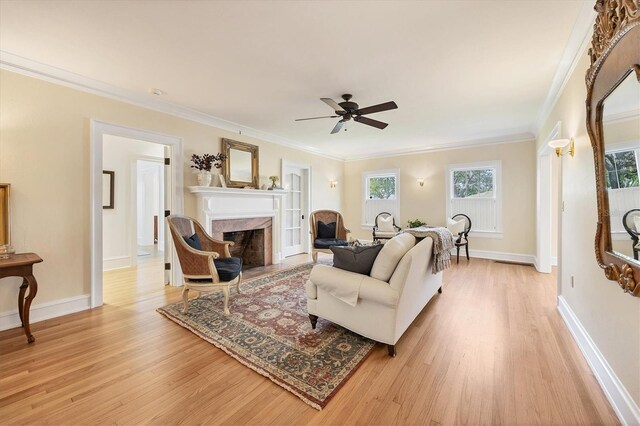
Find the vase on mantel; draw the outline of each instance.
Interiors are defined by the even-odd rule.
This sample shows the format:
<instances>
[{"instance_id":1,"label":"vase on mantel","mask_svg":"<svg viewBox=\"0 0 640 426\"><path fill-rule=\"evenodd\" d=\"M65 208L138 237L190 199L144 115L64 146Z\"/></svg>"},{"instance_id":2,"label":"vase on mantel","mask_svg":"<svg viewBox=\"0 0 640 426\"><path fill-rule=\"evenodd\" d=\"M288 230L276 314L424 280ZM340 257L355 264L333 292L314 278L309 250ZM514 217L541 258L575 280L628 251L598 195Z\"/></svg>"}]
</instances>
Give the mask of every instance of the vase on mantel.
<instances>
[{"instance_id":1,"label":"vase on mantel","mask_svg":"<svg viewBox=\"0 0 640 426\"><path fill-rule=\"evenodd\" d=\"M210 172L206 171L202 170L204 171L200 171L197 175L198 186L206 186L206 187L210 186L212 180L212 176Z\"/></svg>"}]
</instances>

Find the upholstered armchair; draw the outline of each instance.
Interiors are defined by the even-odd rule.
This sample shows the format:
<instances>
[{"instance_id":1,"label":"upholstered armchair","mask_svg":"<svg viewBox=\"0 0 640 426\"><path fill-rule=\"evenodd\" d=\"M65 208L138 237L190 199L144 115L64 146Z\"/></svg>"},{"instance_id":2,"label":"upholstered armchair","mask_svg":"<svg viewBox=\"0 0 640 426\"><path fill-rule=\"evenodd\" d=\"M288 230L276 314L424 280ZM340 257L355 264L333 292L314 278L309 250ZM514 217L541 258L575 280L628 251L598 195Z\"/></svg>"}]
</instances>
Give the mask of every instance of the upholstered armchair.
<instances>
[{"instance_id":1,"label":"upholstered armchair","mask_svg":"<svg viewBox=\"0 0 640 426\"><path fill-rule=\"evenodd\" d=\"M188 296L189 290L197 291L199 295L221 289L224 294L224 314L229 315L228 303L230 286L235 284L238 294L240 290L240 284L242 276L242 259L230 256L229 247L235 243L216 240L209 236L202 226L194 219L179 215L169 215L167 219L185 281L182 295L184 305L183 314L188 312Z\"/></svg>"},{"instance_id":2,"label":"upholstered armchair","mask_svg":"<svg viewBox=\"0 0 640 426\"><path fill-rule=\"evenodd\" d=\"M390 239L396 236L400 232L401 228L395 224L395 219L391 213L386 212L382 212L377 215L375 219L375 223L372 232L374 241L385 239Z\"/></svg>"},{"instance_id":3,"label":"upholstered armchair","mask_svg":"<svg viewBox=\"0 0 640 426\"><path fill-rule=\"evenodd\" d=\"M342 215L338 212L330 210L318 210L310 213L310 233L312 237L312 253L313 261L317 263L317 257L319 252L331 254L330 246L344 246L348 245L347 238L347 234L351 232L344 225L344 221Z\"/></svg>"}]
</instances>

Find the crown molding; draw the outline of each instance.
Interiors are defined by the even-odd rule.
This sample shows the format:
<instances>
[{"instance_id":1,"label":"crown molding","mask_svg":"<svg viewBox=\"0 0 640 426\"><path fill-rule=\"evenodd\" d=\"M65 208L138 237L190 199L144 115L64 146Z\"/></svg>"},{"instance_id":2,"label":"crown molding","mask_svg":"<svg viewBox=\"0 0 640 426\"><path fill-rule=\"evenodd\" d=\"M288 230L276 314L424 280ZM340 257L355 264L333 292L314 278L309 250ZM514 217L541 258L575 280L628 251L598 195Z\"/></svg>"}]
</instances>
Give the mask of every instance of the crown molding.
<instances>
[{"instance_id":1,"label":"crown molding","mask_svg":"<svg viewBox=\"0 0 640 426\"><path fill-rule=\"evenodd\" d=\"M520 132L471 140L460 141L444 143L427 147L417 148L411 148L400 150L394 150L376 153L355 157L347 157L344 161L349 162L372 159L421 154L425 153L470 148L476 147L526 142L533 142L536 138L531 132Z\"/></svg>"},{"instance_id":2,"label":"crown molding","mask_svg":"<svg viewBox=\"0 0 640 426\"><path fill-rule=\"evenodd\" d=\"M617 113L612 114L608 114L603 115L603 123L613 123L622 122L634 119L640 118L640 109L632 109L634 110L625 111Z\"/></svg>"},{"instance_id":3,"label":"crown molding","mask_svg":"<svg viewBox=\"0 0 640 426\"><path fill-rule=\"evenodd\" d=\"M2 69L96 95L167 114L180 118L258 139L330 159L344 162L343 158L321 152L317 149L298 145L288 139L217 117L183 106L153 98L154 95L145 95L118 87L55 67L48 65L4 51L0 50L0 69Z\"/></svg>"},{"instance_id":4,"label":"crown molding","mask_svg":"<svg viewBox=\"0 0 640 426\"><path fill-rule=\"evenodd\" d=\"M583 4L568 41L544 102L530 130L537 138L543 125L548 118L564 90L569 80L573 74L579 62L585 53L590 42L596 15L592 2L586 1Z\"/></svg>"}]
</instances>

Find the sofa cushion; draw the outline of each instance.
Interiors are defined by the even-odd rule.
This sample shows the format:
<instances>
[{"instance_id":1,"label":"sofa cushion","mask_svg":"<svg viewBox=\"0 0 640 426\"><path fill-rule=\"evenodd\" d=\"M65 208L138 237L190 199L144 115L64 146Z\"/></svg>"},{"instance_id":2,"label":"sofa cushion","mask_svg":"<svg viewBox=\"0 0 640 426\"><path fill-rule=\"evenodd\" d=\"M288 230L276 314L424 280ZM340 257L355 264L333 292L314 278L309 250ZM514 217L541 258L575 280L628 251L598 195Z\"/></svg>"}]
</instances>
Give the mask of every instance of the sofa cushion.
<instances>
[{"instance_id":1,"label":"sofa cushion","mask_svg":"<svg viewBox=\"0 0 640 426\"><path fill-rule=\"evenodd\" d=\"M333 238L329 238L323 239L319 238L314 241L314 247L320 249L328 249L332 246L347 246L348 244L347 240L342 240Z\"/></svg>"},{"instance_id":2,"label":"sofa cushion","mask_svg":"<svg viewBox=\"0 0 640 426\"><path fill-rule=\"evenodd\" d=\"M196 249L197 250L202 250L201 242L196 232L193 235L189 237L183 236L183 238L188 245L192 248Z\"/></svg>"},{"instance_id":3,"label":"sofa cushion","mask_svg":"<svg viewBox=\"0 0 640 426\"><path fill-rule=\"evenodd\" d=\"M358 246L333 246L330 248L334 255L333 260L333 266L337 268L349 271L366 275L370 274L372 266L378 254L383 246L379 244L378 245Z\"/></svg>"},{"instance_id":4,"label":"sofa cushion","mask_svg":"<svg viewBox=\"0 0 640 426\"><path fill-rule=\"evenodd\" d=\"M325 239L336 238L336 222L325 223L321 221L318 221L317 226L317 239Z\"/></svg>"},{"instance_id":5,"label":"sofa cushion","mask_svg":"<svg viewBox=\"0 0 640 426\"><path fill-rule=\"evenodd\" d=\"M387 241L378 255L372 267L370 276L376 279L383 281L388 282L402 257L415 245L416 240L413 235L406 233L402 233Z\"/></svg>"}]
</instances>

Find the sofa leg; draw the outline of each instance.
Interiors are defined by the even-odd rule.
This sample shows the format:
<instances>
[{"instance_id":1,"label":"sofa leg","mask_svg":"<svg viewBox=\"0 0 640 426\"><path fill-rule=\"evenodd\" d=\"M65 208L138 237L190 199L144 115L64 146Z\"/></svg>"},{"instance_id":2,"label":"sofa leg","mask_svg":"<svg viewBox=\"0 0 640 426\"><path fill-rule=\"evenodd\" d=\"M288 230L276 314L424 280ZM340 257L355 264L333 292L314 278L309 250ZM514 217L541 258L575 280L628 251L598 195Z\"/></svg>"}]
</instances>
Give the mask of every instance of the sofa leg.
<instances>
[{"instance_id":1,"label":"sofa leg","mask_svg":"<svg viewBox=\"0 0 640 426\"><path fill-rule=\"evenodd\" d=\"M441 286L438 290L438 293L441 294L442 294L442 288Z\"/></svg>"},{"instance_id":2,"label":"sofa leg","mask_svg":"<svg viewBox=\"0 0 640 426\"><path fill-rule=\"evenodd\" d=\"M317 322L318 320L318 316L310 314L309 313L309 317L311 324L312 329L316 329Z\"/></svg>"},{"instance_id":3,"label":"sofa leg","mask_svg":"<svg viewBox=\"0 0 640 426\"><path fill-rule=\"evenodd\" d=\"M387 345L388 351L389 356L394 357L396 357L396 350L395 345L391 345L389 344Z\"/></svg>"}]
</instances>

